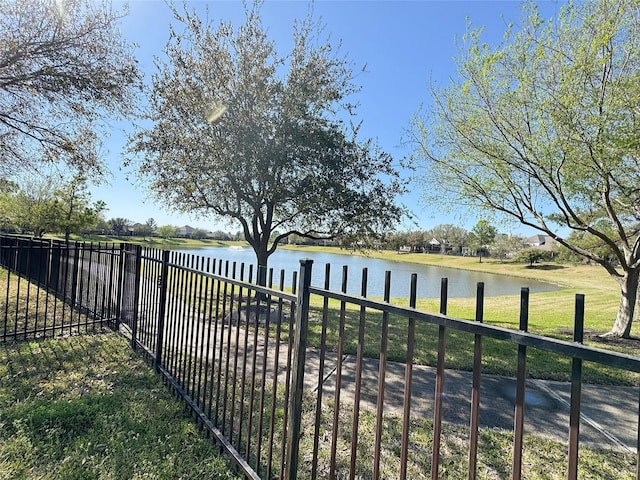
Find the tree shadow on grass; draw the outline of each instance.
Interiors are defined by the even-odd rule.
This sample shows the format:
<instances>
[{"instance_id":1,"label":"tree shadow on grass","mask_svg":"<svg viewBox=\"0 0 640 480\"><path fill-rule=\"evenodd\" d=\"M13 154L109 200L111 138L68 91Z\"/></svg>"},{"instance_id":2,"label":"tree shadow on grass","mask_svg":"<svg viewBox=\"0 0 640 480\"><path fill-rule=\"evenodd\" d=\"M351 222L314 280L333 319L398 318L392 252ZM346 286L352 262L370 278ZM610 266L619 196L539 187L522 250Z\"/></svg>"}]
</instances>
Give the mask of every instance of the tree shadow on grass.
<instances>
[{"instance_id":1,"label":"tree shadow on grass","mask_svg":"<svg viewBox=\"0 0 640 480\"><path fill-rule=\"evenodd\" d=\"M552 265L547 264L543 265L528 265L524 268L531 269L547 271L560 270L566 268L565 266L559 265Z\"/></svg>"}]
</instances>

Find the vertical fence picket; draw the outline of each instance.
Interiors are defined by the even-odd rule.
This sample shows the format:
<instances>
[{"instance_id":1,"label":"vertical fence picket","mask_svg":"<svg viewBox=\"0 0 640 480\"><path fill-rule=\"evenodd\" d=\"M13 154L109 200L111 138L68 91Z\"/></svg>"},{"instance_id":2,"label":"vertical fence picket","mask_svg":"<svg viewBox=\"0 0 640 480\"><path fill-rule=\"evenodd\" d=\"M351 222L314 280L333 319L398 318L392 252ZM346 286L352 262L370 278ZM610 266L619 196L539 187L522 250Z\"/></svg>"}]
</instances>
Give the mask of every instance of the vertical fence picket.
<instances>
[{"instance_id":1,"label":"vertical fence picket","mask_svg":"<svg viewBox=\"0 0 640 480\"><path fill-rule=\"evenodd\" d=\"M438 330L438 345L436 375L434 415L433 438L431 473L431 480L437 480L438 476L440 451L442 428L442 413L444 396L445 354L446 330L444 326L439 325ZM447 314L448 288L448 281L445 277L441 279L440 302L440 312L443 316Z\"/></svg>"},{"instance_id":2,"label":"vertical fence picket","mask_svg":"<svg viewBox=\"0 0 640 480\"><path fill-rule=\"evenodd\" d=\"M74 324L74 314L78 305L78 280L79 274L78 274L80 259L80 242L74 242L73 255L73 269L70 277L71 287L69 310L70 310L68 326L70 335Z\"/></svg>"},{"instance_id":3,"label":"vertical fence picket","mask_svg":"<svg viewBox=\"0 0 640 480\"><path fill-rule=\"evenodd\" d=\"M409 445L410 421L410 412L412 392L413 364L414 359L415 339L416 322L415 317L409 316L408 320L407 339L407 346L405 366L404 389L403 412L400 460L400 472L399 479L404 480L407 478L407 472ZM415 310L417 298L417 275L412 273L411 277L409 307Z\"/></svg>"},{"instance_id":4,"label":"vertical fence picket","mask_svg":"<svg viewBox=\"0 0 640 480\"><path fill-rule=\"evenodd\" d=\"M286 480L296 480L298 463L299 443L302 422L304 378L308 328L309 306L311 277L313 260L306 259L300 261L300 272L293 344L292 380L293 386L289 407L289 424L287 440L287 463Z\"/></svg>"},{"instance_id":5,"label":"vertical fence picket","mask_svg":"<svg viewBox=\"0 0 640 480\"><path fill-rule=\"evenodd\" d=\"M202 410L207 412L207 418L211 418L211 405L213 397L213 371L215 370L217 331L217 318L213 318L214 306L216 302L215 291L216 280L207 278L205 293L209 301L206 314L207 330L206 338L207 339L203 377L202 394ZM215 258L211 261L207 259L206 270L207 274L211 273L213 267L213 273L215 273L216 262ZM211 369L211 378L208 376Z\"/></svg>"},{"instance_id":6,"label":"vertical fence picket","mask_svg":"<svg viewBox=\"0 0 640 480\"><path fill-rule=\"evenodd\" d=\"M132 348L135 350L137 346L138 322L139 318L140 289L141 279L142 253L142 247L139 245L135 245L133 249L134 261L134 269L135 281L134 281L132 322L131 329L131 337Z\"/></svg>"},{"instance_id":7,"label":"vertical fence picket","mask_svg":"<svg viewBox=\"0 0 640 480\"><path fill-rule=\"evenodd\" d=\"M232 381L231 406L229 436L232 444L239 448L238 442L241 438L241 433L239 428L236 437L236 443L234 444L233 439L236 412L237 398L238 376L238 366L240 351L240 336L241 324L240 313L242 310L244 302L242 296L244 287L240 286L238 291L236 312L233 309L233 305L230 311L231 318L230 322L233 323L235 314L235 327L234 344L235 346L233 358ZM245 263L240 263L240 281L244 281L244 271ZM232 285L232 298L234 289Z\"/></svg>"},{"instance_id":8,"label":"vertical fence picket","mask_svg":"<svg viewBox=\"0 0 640 480\"><path fill-rule=\"evenodd\" d=\"M156 351L154 363L157 372L158 371L164 360L162 356L164 345L165 323L167 296L168 274L168 268L170 252L167 250L162 251L162 261L159 285L160 293L157 323L157 328Z\"/></svg>"},{"instance_id":9,"label":"vertical fence picket","mask_svg":"<svg viewBox=\"0 0 640 480\"><path fill-rule=\"evenodd\" d=\"M376 403L376 415L373 464L372 475L373 480L379 480L380 476L381 451L384 407L385 379L386 375L387 357L389 322L389 313L385 310L382 314L381 337L378 376L378 391ZM384 302L389 303L390 299L391 277L391 271L385 271L384 294ZM324 289L329 289L327 284Z\"/></svg>"},{"instance_id":10,"label":"vertical fence picket","mask_svg":"<svg viewBox=\"0 0 640 480\"><path fill-rule=\"evenodd\" d=\"M249 414L247 425L247 431L246 456L247 460L251 457L252 435L254 423L254 410L255 402L256 382L257 366L258 358L257 358L259 338L259 326L261 319L261 309L265 309L265 317L268 317L268 311L266 307L262 307L262 302L266 302L266 295L256 293L255 298L255 306L253 328L251 367L251 381L250 385L248 410ZM266 282L266 276L258 272L258 279L262 279Z\"/></svg>"},{"instance_id":11,"label":"vertical fence picket","mask_svg":"<svg viewBox=\"0 0 640 480\"><path fill-rule=\"evenodd\" d=\"M479 437L478 429L479 427L479 413L481 382L482 356L482 336L479 334L474 334L474 341L473 373L471 403L470 427L468 476L469 480L475 480L477 472L477 453ZM484 282L478 282L476 296L475 321L479 323L483 323L484 311Z\"/></svg>"},{"instance_id":12,"label":"vertical fence picket","mask_svg":"<svg viewBox=\"0 0 640 480\"><path fill-rule=\"evenodd\" d=\"M170 289L171 293L170 301L171 305L169 317L169 322L171 331L170 350L169 357L164 364L168 364L173 375L176 376L180 331L178 323L179 319L178 315L181 301L180 298L180 289L179 285L180 271L178 270L180 258L180 254L173 252L172 254L170 271L171 285Z\"/></svg>"},{"instance_id":13,"label":"vertical fence picket","mask_svg":"<svg viewBox=\"0 0 640 480\"><path fill-rule=\"evenodd\" d=\"M272 478L273 457L275 446L274 442L276 425L275 422L275 417L277 402L278 376L280 361L280 353L282 324L284 308L282 298L278 299L278 321L276 327L276 332L274 342L275 343L273 372L273 380L271 396L270 425L269 426L269 439L267 461L265 471L267 478ZM280 276L279 287L280 291L284 291L285 281L285 271L281 269Z\"/></svg>"},{"instance_id":14,"label":"vertical fence picket","mask_svg":"<svg viewBox=\"0 0 640 480\"><path fill-rule=\"evenodd\" d=\"M326 296L323 301L321 325L320 353L316 394L315 416L314 427L314 439L312 456L311 479L316 480L317 476L319 442L322 411L322 400L324 379L326 344L329 304L329 300ZM330 263L325 264L324 287L328 291L330 284Z\"/></svg>"},{"instance_id":15,"label":"vertical fence picket","mask_svg":"<svg viewBox=\"0 0 640 480\"><path fill-rule=\"evenodd\" d=\"M570 428L569 437L568 464L568 480L577 480L578 474L578 452L579 446L580 412L582 380L582 360L578 358L572 358L571 386ZM582 344L584 335L584 314L585 308L584 295L577 294L575 300L575 307L574 326L573 341Z\"/></svg>"},{"instance_id":16,"label":"vertical fence picket","mask_svg":"<svg viewBox=\"0 0 640 480\"><path fill-rule=\"evenodd\" d=\"M192 395L196 400L196 405L202 406L200 399L201 380L202 368L202 363L204 352L204 345L205 341L204 334L205 330L204 326L205 316L203 313L203 292L204 284L206 277L201 274L195 274L198 286L197 291L197 296L194 300L194 305L197 303L196 313L194 317L196 324L195 336L196 340L193 346L194 363L193 366L193 380ZM200 272L204 272L204 257L199 257L200 259L197 270ZM206 302L204 307L206 310Z\"/></svg>"},{"instance_id":17,"label":"vertical fence picket","mask_svg":"<svg viewBox=\"0 0 640 480\"><path fill-rule=\"evenodd\" d=\"M226 311L226 299L227 281L218 280L216 287L216 322L219 321L220 329L219 337L220 337L219 347L218 364L216 379L215 408L215 423L220 424L219 418L220 406L220 394L222 389L221 384L222 379L225 330L226 323L224 320L224 315ZM221 259L218 264L218 276L222 275L223 262ZM225 261L225 276L228 275L229 262Z\"/></svg>"},{"instance_id":18,"label":"vertical fence picket","mask_svg":"<svg viewBox=\"0 0 640 480\"><path fill-rule=\"evenodd\" d=\"M27 277L31 269L32 256L33 246L33 241L34 240L30 239L27 245L26 260L25 273ZM24 317L23 336L25 340L27 339L29 319L29 302L27 301L24 306ZM27 299L30 297L31 289L31 282L26 281L26 287L25 296Z\"/></svg>"},{"instance_id":19,"label":"vertical fence picket","mask_svg":"<svg viewBox=\"0 0 640 480\"><path fill-rule=\"evenodd\" d=\"M38 249L37 262L37 268L36 266L37 273L34 277L36 290L33 332L34 339L37 338L38 332L38 322L40 314L40 300L41 288L43 284L42 278L46 267L43 263L43 258L46 262L47 256L47 243L41 243ZM46 328L45 331L45 336L46 334Z\"/></svg>"},{"instance_id":20,"label":"vertical fence picket","mask_svg":"<svg viewBox=\"0 0 640 480\"><path fill-rule=\"evenodd\" d=\"M52 245L50 242L47 246L46 257L46 262L44 272L44 277L41 281L42 288L44 288L45 292L44 306L43 319L43 328L44 332L48 332L47 327L49 312L49 308L51 289L49 288L50 282L50 274L52 258ZM55 335L55 331L52 331L52 335Z\"/></svg>"},{"instance_id":21,"label":"vertical fence picket","mask_svg":"<svg viewBox=\"0 0 640 480\"><path fill-rule=\"evenodd\" d=\"M287 408L290 401L292 376L292 360L294 333L294 326L296 315L296 306L293 302L290 309L288 327L287 350L285 376L284 381L285 385L284 400L284 412L282 424L282 432L281 455L280 469L282 476L286 475L286 470L287 464L286 462L288 453L287 446L289 427L289 420L290 408ZM294 271L292 277L292 282L291 286L293 295L297 295L297 279L298 272Z\"/></svg>"},{"instance_id":22,"label":"vertical fence picket","mask_svg":"<svg viewBox=\"0 0 640 480\"><path fill-rule=\"evenodd\" d=\"M185 379L183 385L187 394L191 395L193 393L192 382L192 366L194 359L194 339L197 339L196 330L196 307L197 303L195 299L197 292L197 278L192 271L197 269L198 265L199 257L192 254L190 258L189 270L187 271L188 283L188 291L186 299L187 319L186 323L188 332L183 367L185 374Z\"/></svg>"},{"instance_id":23,"label":"vertical fence picket","mask_svg":"<svg viewBox=\"0 0 640 480\"><path fill-rule=\"evenodd\" d=\"M12 276L11 273L12 271L10 259L12 255L12 249L11 245L2 245L2 255L7 257L10 260L6 261L6 270L7 274L6 279L6 285L5 305L9 306L10 298L11 287L12 283L11 280ZM8 326L9 320L9 308L5 308L5 311L3 317L3 342L7 341Z\"/></svg>"},{"instance_id":24,"label":"vertical fence picket","mask_svg":"<svg viewBox=\"0 0 640 480\"><path fill-rule=\"evenodd\" d=\"M119 330L121 322L122 316L122 307L123 295L125 272L126 265L125 248L125 244L120 244L119 247L118 278L117 286L116 299L116 309L115 313L116 319L116 330ZM54 318L55 321L55 315Z\"/></svg>"},{"instance_id":25,"label":"vertical fence picket","mask_svg":"<svg viewBox=\"0 0 640 480\"><path fill-rule=\"evenodd\" d=\"M357 463L357 452L359 428L360 403L361 397L362 379L362 375L364 356L365 328L366 320L366 308L361 305L359 314L358 331L358 341L356 349L356 360L355 383L354 401L352 427L351 444L350 473L349 480L354 480L356 475ZM361 295L364 299L367 296L368 268L362 268Z\"/></svg>"},{"instance_id":26,"label":"vertical fence picket","mask_svg":"<svg viewBox=\"0 0 640 480\"><path fill-rule=\"evenodd\" d=\"M199 400L201 408L205 413L207 410L207 398L209 359L212 354L215 359L215 354L211 350L212 320L211 316L213 300L212 289L212 282L209 276L206 274L205 278L203 307L201 312L203 325L202 330L203 339L201 343L201 347L198 378L198 391L197 396ZM206 265L203 265L203 272L209 274L211 266L211 259L207 258Z\"/></svg>"},{"instance_id":27,"label":"vertical fence picket","mask_svg":"<svg viewBox=\"0 0 640 480\"><path fill-rule=\"evenodd\" d=\"M238 444L238 449L241 449L243 434L243 429L245 414L245 403L247 376L247 358L249 345L250 315L252 306L251 291L249 287L247 287L244 311L245 322L243 330L242 365L240 380L240 394L239 407ZM252 278L253 270L251 264L249 267L249 272L248 283L252 283ZM239 309L238 314L238 325L240 325L241 312Z\"/></svg>"},{"instance_id":28,"label":"vertical fence picket","mask_svg":"<svg viewBox=\"0 0 640 480\"><path fill-rule=\"evenodd\" d=\"M264 424L265 412L266 388L267 376L269 344L269 335L270 331L272 306L273 298L269 294L266 299L266 314L265 318L262 359L260 386L260 395L258 411L259 419L257 431L256 459L255 470L260 476L262 457L262 441ZM269 269L267 288L273 288L273 269ZM278 323L280 319L276 317Z\"/></svg>"},{"instance_id":29,"label":"vertical fence picket","mask_svg":"<svg viewBox=\"0 0 640 480\"><path fill-rule=\"evenodd\" d=\"M513 460L512 479L517 480L521 479L522 469L523 439L524 422L526 377L526 346L519 343L518 347L517 366L516 389L516 399L514 417L514 431ZM521 299L519 327L521 331L526 332L528 328L529 288L522 288L521 293Z\"/></svg>"},{"instance_id":30,"label":"vertical fence picket","mask_svg":"<svg viewBox=\"0 0 640 480\"><path fill-rule=\"evenodd\" d=\"M14 327L13 326L14 338L18 339L17 338L19 327L20 298L22 293L21 286L22 277L17 270L18 276L17 275L16 289L17 293L16 295L15 304ZM21 262L21 249L17 248L16 251L16 263ZM15 266L18 267L19 264Z\"/></svg>"},{"instance_id":31,"label":"vertical fence picket","mask_svg":"<svg viewBox=\"0 0 640 480\"><path fill-rule=\"evenodd\" d=\"M225 425L226 425L227 421L231 424L229 428L229 438L231 438L233 430L233 411L227 420L228 384L231 378L230 363L232 346L233 320L234 297L235 291L235 286L232 282L230 289L229 298L229 311L227 316L229 325L227 343L227 353L225 369L225 380L223 412L222 418ZM236 279L236 262L233 262L232 267L232 274L231 278ZM236 323L236 329L238 328Z\"/></svg>"},{"instance_id":32,"label":"vertical fence picket","mask_svg":"<svg viewBox=\"0 0 640 480\"><path fill-rule=\"evenodd\" d=\"M329 480L335 480L336 476L337 448L340 405L340 395L342 384L342 368L344 353L344 339L346 316L346 302L341 300L340 305L338 340L338 347L334 395L334 412L332 426L332 432L330 456L329 475ZM343 265L341 292L346 293L347 291L348 267Z\"/></svg>"}]
</instances>

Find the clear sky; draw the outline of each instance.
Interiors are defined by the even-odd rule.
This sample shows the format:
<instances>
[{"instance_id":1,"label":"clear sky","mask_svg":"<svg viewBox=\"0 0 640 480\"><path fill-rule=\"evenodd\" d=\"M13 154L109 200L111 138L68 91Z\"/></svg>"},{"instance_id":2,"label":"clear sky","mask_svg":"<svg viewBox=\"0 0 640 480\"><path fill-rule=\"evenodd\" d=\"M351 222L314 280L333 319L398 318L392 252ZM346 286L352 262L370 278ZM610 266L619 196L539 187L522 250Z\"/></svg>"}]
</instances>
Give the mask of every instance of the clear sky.
<instances>
[{"instance_id":1,"label":"clear sky","mask_svg":"<svg viewBox=\"0 0 640 480\"><path fill-rule=\"evenodd\" d=\"M500 42L509 23L518 24L521 14L521 3L517 1L372 1L339 1L319 0L313 6L316 17L321 17L333 40L342 42L342 52L346 53L358 70L366 65L366 72L356 77L363 90L357 96L363 138L376 138L383 149L399 159L411 153L402 143L403 135L420 106L431 104L429 85L446 85L455 74L454 58L458 53L457 43L466 31L469 21L473 27L484 27L484 40L491 45ZM114 174L109 185L93 189L94 199L104 200L108 207L106 218L124 217L138 223L154 217L158 225L189 225L210 230L236 231L238 227L205 218L195 218L173 214L153 201L148 192L136 185L134 172L123 170L121 164L125 125L117 124L106 144L106 158ZM162 0L130 0L128 14L121 23L124 37L138 45L136 52L148 82L154 70L153 56L161 56L168 37L168 26L173 19L169 9ZM305 18L310 4L301 0L278 1L267 0L262 7L262 17L264 25L282 53L288 52L292 44L292 26L294 18ZM401 225L400 229L428 229L443 223L452 223L471 229L480 218L465 212L445 216L437 205L424 205L420 200L420 187L413 183L410 194L398 199L412 211L416 220ZM188 6L203 11L208 7L210 18L241 24L244 17L241 1L207 1L187 2ZM560 6L559 2L549 0L538 2L545 17L555 15ZM536 232L514 228L501 228L528 235Z\"/></svg>"}]
</instances>

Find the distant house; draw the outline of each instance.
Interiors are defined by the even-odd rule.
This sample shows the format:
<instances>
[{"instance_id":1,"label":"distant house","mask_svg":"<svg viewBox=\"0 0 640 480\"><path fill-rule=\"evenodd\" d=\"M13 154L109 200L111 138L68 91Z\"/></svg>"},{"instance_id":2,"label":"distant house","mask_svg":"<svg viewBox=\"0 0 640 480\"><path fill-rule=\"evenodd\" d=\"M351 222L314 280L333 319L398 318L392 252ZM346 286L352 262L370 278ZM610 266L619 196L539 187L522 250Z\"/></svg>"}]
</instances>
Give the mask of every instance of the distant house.
<instances>
[{"instance_id":1,"label":"distant house","mask_svg":"<svg viewBox=\"0 0 640 480\"><path fill-rule=\"evenodd\" d=\"M178 228L177 232L177 236L183 238L187 238L191 237L191 236L196 229L187 225Z\"/></svg>"},{"instance_id":2,"label":"distant house","mask_svg":"<svg viewBox=\"0 0 640 480\"><path fill-rule=\"evenodd\" d=\"M452 250L452 247L445 240L439 241L434 238L428 242L428 253L446 253Z\"/></svg>"},{"instance_id":3,"label":"distant house","mask_svg":"<svg viewBox=\"0 0 640 480\"><path fill-rule=\"evenodd\" d=\"M536 248L547 251L553 251L557 249L558 243L551 237L547 235L533 235L525 240L524 243L527 247Z\"/></svg>"}]
</instances>

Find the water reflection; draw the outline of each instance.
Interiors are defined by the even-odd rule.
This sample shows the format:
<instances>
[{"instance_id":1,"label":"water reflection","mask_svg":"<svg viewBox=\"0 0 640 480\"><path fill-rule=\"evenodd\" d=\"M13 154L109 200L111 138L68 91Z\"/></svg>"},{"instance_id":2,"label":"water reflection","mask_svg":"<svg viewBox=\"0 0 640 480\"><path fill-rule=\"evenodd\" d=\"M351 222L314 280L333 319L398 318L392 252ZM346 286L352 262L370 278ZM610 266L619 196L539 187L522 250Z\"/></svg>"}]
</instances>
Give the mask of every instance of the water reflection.
<instances>
[{"instance_id":1,"label":"water reflection","mask_svg":"<svg viewBox=\"0 0 640 480\"><path fill-rule=\"evenodd\" d=\"M475 295L477 282L485 282L485 296L519 294L522 287L529 287L531 293L550 291L560 289L555 285L523 278L397 261L389 259L369 258L356 255L347 255L324 252L302 252L283 249L279 249L269 258L269 267L274 269L274 278L279 278L279 273L283 268L286 273L286 284L291 285L292 272L299 271L300 258L310 258L314 261L312 273L312 286L324 287L325 264L331 264L330 290L340 290L342 283L342 271L345 264L348 268L348 294L360 295L361 288L362 269L366 267L368 271L367 297L383 297L385 272L391 270L391 297L409 297L411 274L416 273L418 277L417 286L418 298L438 298L440 294L440 279L444 277L448 278L448 297L471 297ZM255 256L251 247L211 247L195 250L180 250L184 252L218 259L233 261L247 265L255 264Z\"/></svg>"}]
</instances>

